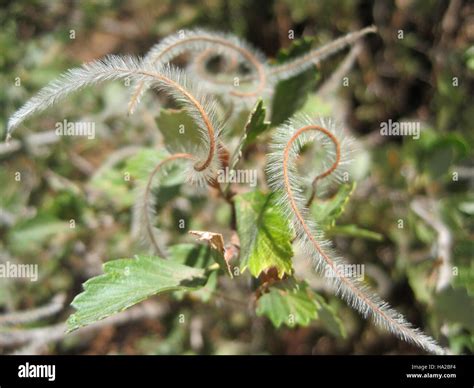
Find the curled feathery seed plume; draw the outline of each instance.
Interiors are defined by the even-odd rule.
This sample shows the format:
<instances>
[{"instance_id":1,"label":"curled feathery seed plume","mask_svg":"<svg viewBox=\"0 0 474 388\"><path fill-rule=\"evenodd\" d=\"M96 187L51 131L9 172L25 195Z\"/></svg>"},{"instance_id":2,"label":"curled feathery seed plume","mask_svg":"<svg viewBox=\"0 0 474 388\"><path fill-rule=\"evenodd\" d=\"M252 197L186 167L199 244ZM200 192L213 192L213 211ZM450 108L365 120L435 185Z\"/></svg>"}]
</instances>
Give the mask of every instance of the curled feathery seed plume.
<instances>
[{"instance_id":1,"label":"curled feathery seed plume","mask_svg":"<svg viewBox=\"0 0 474 388\"><path fill-rule=\"evenodd\" d=\"M230 58L237 55L239 63L245 63L250 66L252 73L251 85L242 90L235 84L233 78L222 83L199 76L200 72L194 72L194 66L187 67L188 72L194 77L198 77L202 88L211 93L225 95L237 102L245 104L252 104L260 96L269 90L266 79L266 59L264 55L244 41L232 34L207 31L203 29L183 30L168 36L151 48L143 60L152 65L160 65L168 63L183 53L200 54L210 49L216 55L220 55L225 58ZM135 87L129 105L129 112L133 113L147 87L146 82L139 82Z\"/></svg>"},{"instance_id":2,"label":"curled feathery seed plume","mask_svg":"<svg viewBox=\"0 0 474 388\"><path fill-rule=\"evenodd\" d=\"M178 56L184 53L191 53L191 58L186 70L192 77L198 79L202 88L209 92L220 96L234 105L234 110L238 112L241 108L250 107L260 97L271 98L275 86L278 82L292 77L302 72L357 41L366 35L377 31L376 27L370 26L347 34L323 46L312 50L305 54L279 65L269 66L266 56L246 42L232 34L208 31L203 29L189 30L183 30L166 37L150 49L144 59L153 65L169 63ZM207 60L214 56L219 56L223 58L227 70L223 78L207 73L205 64ZM141 81L135 86L129 105L129 113L133 113L147 88L146 81ZM231 73L230 70L238 70L240 64L245 64L250 70L249 74L241 75L237 72Z\"/></svg>"},{"instance_id":3,"label":"curled feathery seed plume","mask_svg":"<svg viewBox=\"0 0 474 388\"><path fill-rule=\"evenodd\" d=\"M69 70L41 90L10 117L7 129L7 140L16 127L33 114L41 112L69 95L85 87L107 81L119 79L129 79L139 82L146 82L171 97L186 110L196 123L201 137L203 146L200 150L200 154L194 156L194 174L189 177L191 181L202 183L214 176L219 164L218 157L218 136L222 128L218 117L216 101L199 88L196 83L189 79L184 72L168 64L161 66L154 66L141 59L128 56L108 56L103 59L87 63L80 67Z\"/></svg>"},{"instance_id":4,"label":"curled feathery seed plume","mask_svg":"<svg viewBox=\"0 0 474 388\"><path fill-rule=\"evenodd\" d=\"M347 141L346 137L337 127L334 123L323 120L313 120L307 117L298 117L291 120L279 127L272 143L267 170L270 185L273 190L279 193L279 203L286 213L295 232L296 238L303 251L311 260L316 270L332 283L337 293L351 306L362 314L366 318L370 316L377 325L389 331L401 339L414 344L431 353L444 354L445 352L433 339L408 323L402 315L392 308L359 279L347 276L340 270L348 263L335 252L330 241L326 239L320 227L310 218L303 189L301 185L302 177L298 174L295 161L301 151L301 147L309 141L317 141L325 149L333 149L333 158L327 161L323 169L328 179L338 181L347 162L345 148Z\"/></svg>"}]
</instances>

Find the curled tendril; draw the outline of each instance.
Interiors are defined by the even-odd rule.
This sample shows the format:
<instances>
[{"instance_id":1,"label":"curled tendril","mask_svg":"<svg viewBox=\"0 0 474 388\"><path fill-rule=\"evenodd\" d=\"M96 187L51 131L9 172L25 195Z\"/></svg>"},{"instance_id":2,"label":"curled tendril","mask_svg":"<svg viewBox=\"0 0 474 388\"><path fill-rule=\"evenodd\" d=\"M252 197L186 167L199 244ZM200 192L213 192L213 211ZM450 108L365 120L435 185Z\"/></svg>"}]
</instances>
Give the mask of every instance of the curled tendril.
<instances>
[{"instance_id":1,"label":"curled tendril","mask_svg":"<svg viewBox=\"0 0 474 388\"><path fill-rule=\"evenodd\" d=\"M333 123L315 120L306 117L292 120L278 129L272 147L273 152L269 156L268 173L270 186L280 194L279 203L285 211L290 220L296 235L296 240L300 243L303 250L310 258L317 271L326 275L325 278L331 280L338 294L365 317L371 316L376 324L388 330L403 340L410 342L432 353L443 354L444 350L430 337L424 334L406 321L404 317L392 308L369 289L360 279L348 277L340 270L341 266L347 265L345 260L337 255L331 246L331 242L325 239L323 233L317 224L309 218L309 213L300 183L302 179L297 173L295 163L302 146L313 139L319 142L327 149L333 146L331 161L326 163L322 174L317 175L317 179L338 176L340 167L346 164L345 138L342 132L338 131ZM311 131L317 133L311 138L306 135Z\"/></svg>"},{"instance_id":2,"label":"curled tendril","mask_svg":"<svg viewBox=\"0 0 474 388\"><path fill-rule=\"evenodd\" d=\"M161 42L151 48L144 60L152 65L163 64L168 63L176 57L184 52L200 52L211 49L216 53L227 54L231 56L237 54L253 67L258 82L254 90L250 91L242 91L234 90L233 86L225 85L221 84L216 92L227 92L232 96L240 99L253 98L257 98L263 91L266 86L265 58L263 55L243 41L231 34L223 34L201 30L186 30L167 37ZM132 113L138 104L146 88L145 82L139 82L136 87L129 103L129 112Z\"/></svg>"}]
</instances>

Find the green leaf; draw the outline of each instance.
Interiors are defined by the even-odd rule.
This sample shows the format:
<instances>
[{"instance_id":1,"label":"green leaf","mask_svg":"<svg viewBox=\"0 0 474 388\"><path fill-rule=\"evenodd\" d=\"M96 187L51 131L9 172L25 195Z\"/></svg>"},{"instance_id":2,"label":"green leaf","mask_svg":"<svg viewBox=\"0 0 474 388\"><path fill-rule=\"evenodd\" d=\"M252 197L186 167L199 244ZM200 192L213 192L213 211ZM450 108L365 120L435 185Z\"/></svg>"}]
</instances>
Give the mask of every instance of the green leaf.
<instances>
[{"instance_id":1,"label":"green leaf","mask_svg":"<svg viewBox=\"0 0 474 388\"><path fill-rule=\"evenodd\" d=\"M383 235L376 232L361 228L353 224L347 225L339 225L333 226L330 230L330 235L340 235L365 239L377 241L383 241Z\"/></svg>"},{"instance_id":2,"label":"green leaf","mask_svg":"<svg viewBox=\"0 0 474 388\"><path fill-rule=\"evenodd\" d=\"M436 179L441 177L448 172L450 167L454 160L454 150L448 146L444 147L440 146L433 150L427 158L425 162L425 170L429 173L432 178Z\"/></svg>"},{"instance_id":3,"label":"green leaf","mask_svg":"<svg viewBox=\"0 0 474 388\"><path fill-rule=\"evenodd\" d=\"M202 146L202 141L201 136L194 121L184 110L162 109L159 116L156 121L158 128L163 136L165 146L170 153L181 152L184 150L195 150Z\"/></svg>"},{"instance_id":4,"label":"green leaf","mask_svg":"<svg viewBox=\"0 0 474 388\"><path fill-rule=\"evenodd\" d=\"M189 231L188 233L192 235L197 236L199 241L206 243L211 249L211 254L214 260L223 271L231 278L234 278L229 264L227 260L226 251L224 240L222 234L208 231Z\"/></svg>"},{"instance_id":5,"label":"green leaf","mask_svg":"<svg viewBox=\"0 0 474 388\"><path fill-rule=\"evenodd\" d=\"M241 267L242 271L248 267L252 275L257 277L263 272L268 270L273 267L277 269L279 277L283 277L283 274L292 274L292 262L293 252L291 242L293 237L289 226L289 222L280 209L275 203L275 195L271 194L266 195L258 191L235 196L237 222L237 226L241 247Z\"/></svg>"},{"instance_id":6,"label":"green leaf","mask_svg":"<svg viewBox=\"0 0 474 388\"><path fill-rule=\"evenodd\" d=\"M333 227L337 218L343 213L345 205L349 200L355 188L355 182L350 184L342 184L339 188L337 193L331 198L327 200L318 200L316 197L311 206L311 213L320 226L326 229Z\"/></svg>"},{"instance_id":7,"label":"green leaf","mask_svg":"<svg viewBox=\"0 0 474 388\"><path fill-rule=\"evenodd\" d=\"M269 318L275 327L279 328L282 324L292 328L297 325L306 326L313 320L318 317L318 303L314 298L313 292L309 291L306 282L297 282L293 279L289 279L277 283L269 288L268 292L263 295L258 299L256 312L258 316L265 316Z\"/></svg>"},{"instance_id":8,"label":"green leaf","mask_svg":"<svg viewBox=\"0 0 474 388\"><path fill-rule=\"evenodd\" d=\"M464 56L465 57L466 67L472 71L474 71L474 46L470 46L470 47L466 49Z\"/></svg>"},{"instance_id":9,"label":"green leaf","mask_svg":"<svg viewBox=\"0 0 474 388\"><path fill-rule=\"evenodd\" d=\"M195 268L204 269L212 265L215 261L213 257L213 250L209 246L196 244L184 243L186 244L177 244L169 247L168 252L169 259L176 263L187 266Z\"/></svg>"},{"instance_id":10,"label":"green leaf","mask_svg":"<svg viewBox=\"0 0 474 388\"><path fill-rule=\"evenodd\" d=\"M294 278L290 278L270 286L269 292L260 297L257 303L257 315L268 317L277 328L284 324L289 327L293 327L297 325L306 326L313 320L318 320L333 335L337 337L346 337L346 330L341 320L337 315L333 307L327 303L323 297L313 292L308 286L306 282L299 282Z\"/></svg>"},{"instance_id":11,"label":"green leaf","mask_svg":"<svg viewBox=\"0 0 474 388\"><path fill-rule=\"evenodd\" d=\"M178 290L192 290L203 286L206 282L207 278L205 270L182 265L172 260L165 260L158 257L138 256L134 259L122 259L110 261L104 264L104 274L93 278L84 283L84 291L73 299L72 305L77 311L69 317L67 323L69 332L107 317L111 315L124 310L153 295Z\"/></svg>"},{"instance_id":12,"label":"green leaf","mask_svg":"<svg viewBox=\"0 0 474 388\"><path fill-rule=\"evenodd\" d=\"M271 122L265 121L266 114L266 110L261 99L259 99L256 104L254 108L250 114L247 122L245 126L245 133L246 137L244 143L244 147L254 142L259 135L269 128Z\"/></svg>"},{"instance_id":13,"label":"green leaf","mask_svg":"<svg viewBox=\"0 0 474 388\"><path fill-rule=\"evenodd\" d=\"M208 245L178 244L169 249L170 255L170 259L182 264L196 268L206 269L216 262L221 270L232 278L232 274L224 257L224 253Z\"/></svg>"},{"instance_id":14,"label":"green leaf","mask_svg":"<svg viewBox=\"0 0 474 388\"><path fill-rule=\"evenodd\" d=\"M337 337L345 338L347 334L344 326L341 319L340 319L335 310L330 304L328 304L322 296L313 292L312 293L313 298L317 301L318 305L318 320L321 321L331 334Z\"/></svg>"},{"instance_id":15,"label":"green leaf","mask_svg":"<svg viewBox=\"0 0 474 388\"><path fill-rule=\"evenodd\" d=\"M119 210L125 208L130 207L135 201L135 194L133 189L126 178L127 176L134 180L142 181L146 181L151 171L158 163L169 155L167 151L162 149L144 148L139 150L133 155L128 158L125 162L121 162L111 166L102 166L93 176L89 183L93 188L101 192L105 196L108 205L111 201ZM160 177L160 189L171 191L177 186L183 183L185 178L179 166L174 165L167 170L167 174Z\"/></svg>"},{"instance_id":16,"label":"green leaf","mask_svg":"<svg viewBox=\"0 0 474 388\"><path fill-rule=\"evenodd\" d=\"M265 121L266 111L265 107L263 105L263 101L259 99L253 109L248 116L247 121L244 127L244 132L241 137L238 145L235 150L231 160L230 167L231 170L235 169L236 166L242 156L242 150L246 147L254 142L259 135L269 128L270 124L269 122Z\"/></svg>"},{"instance_id":17,"label":"green leaf","mask_svg":"<svg viewBox=\"0 0 474 388\"><path fill-rule=\"evenodd\" d=\"M276 87L272 103L272 112L271 123L275 126L280 124L289 118L305 104L308 94L316 85L319 74L315 68L311 68L306 71L286 80L279 82ZM277 63L283 63L290 59L301 55L310 50L314 39L306 37L296 41L287 49L281 50L277 56Z\"/></svg>"},{"instance_id":18,"label":"green leaf","mask_svg":"<svg viewBox=\"0 0 474 388\"><path fill-rule=\"evenodd\" d=\"M195 268L205 269L217 261L215 259L216 251L209 247L210 246L190 244L177 244L169 248L169 259L177 263ZM218 271L212 271L206 283L203 287L191 292L187 290L174 292L174 295L181 300L186 292L193 296L204 302L208 302L217 287Z\"/></svg>"}]
</instances>

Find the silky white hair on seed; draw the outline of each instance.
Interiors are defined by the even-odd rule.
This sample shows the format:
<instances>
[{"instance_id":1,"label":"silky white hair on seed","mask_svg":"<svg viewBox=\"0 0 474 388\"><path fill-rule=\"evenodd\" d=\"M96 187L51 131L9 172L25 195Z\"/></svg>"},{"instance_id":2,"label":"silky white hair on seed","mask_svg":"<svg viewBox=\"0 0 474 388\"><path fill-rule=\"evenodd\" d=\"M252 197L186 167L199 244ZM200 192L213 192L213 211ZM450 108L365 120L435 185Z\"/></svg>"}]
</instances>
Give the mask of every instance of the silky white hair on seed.
<instances>
[{"instance_id":1,"label":"silky white hair on seed","mask_svg":"<svg viewBox=\"0 0 474 388\"><path fill-rule=\"evenodd\" d=\"M165 38L159 43L151 48L144 59L153 63L158 59L160 63L165 63L169 62L180 54L190 51L195 52L201 52L209 48L213 49L216 54L234 54L239 52L235 50L241 50L250 53L263 65L267 62L264 54L243 40L233 34L210 31L203 29L197 29L193 30L182 30Z\"/></svg>"},{"instance_id":2,"label":"silky white hair on seed","mask_svg":"<svg viewBox=\"0 0 474 388\"><path fill-rule=\"evenodd\" d=\"M369 26L357 31L352 32L336 39L321 47L313 49L307 53L297 57L282 64L270 67L269 72L269 78L273 80L274 82L290 78L306 70L319 63L328 57L337 53L338 52L351 45L366 35L377 31L376 26Z\"/></svg>"},{"instance_id":3,"label":"silky white hair on seed","mask_svg":"<svg viewBox=\"0 0 474 388\"><path fill-rule=\"evenodd\" d=\"M168 63L183 53L196 54L191 59L186 69L189 74L200 82L200 86L209 93L220 95L227 102L232 102L236 112L250 108L260 96L266 100L272 98L275 86L278 82L292 77L304 71L355 42L367 34L376 32L376 26L370 26L343 36L319 48L314 49L305 54L279 65L269 65L266 56L246 42L232 34L209 31L204 29L183 30L168 36L151 48L145 57L145 61L155 65ZM240 62L250 65L251 73L238 78L239 84L237 90L232 79L222 83L216 78L203 77L200 65L196 60L205 50L211 50L215 54L227 59L237 54ZM129 113L134 113L144 93L149 86L146 80L136 83L129 104Z\"/></svg>"},{"instance_id":4,"label":"silky white hair on seed","mask_svg":"<svg viewBox=\"0 0 474 388\"><path fill-rule=\"evenodd\" d=\"M317 133L311 136L305 132L300 131L303 127L310 126L322 127L336 138L341 148L341 160L335 171L326 178L334 181L340 181L340 173L347 161L344 149L350 142L347 137L334 123L321 119L312 120L307 117L300 117L295 119L291 119L286 123L278 128L271 145L271 152L268 156L267 174L270 187L279 194L278 203L290 220L296 236L296 240L305 254L309 257L316 271L323 274L331 273L335 275L328 278L337 294L343 298L348 304L361 313L364 318L371 317L376 324L392 333L401 339L414 344L431 353L444 354L444 349L439 346L436 341L408 323L402 315L392 308L359 279L345 276L338 269L342 265L347 265L346 261L333 250L331 241L327 240L318 224L311 219L301 185L302 178L298 173L295 163L303 145L308 141L319 141L323 147L334 147L333 140L321 131L311 131ZM331 168L335 160L329 160L325 167Z\"/></svg>"},{"instance_id":5,"label":"silky white hair on seed","mask_svg":"<svg viewBox=\"0 0 474 388\"><path fill-rule=\"evenodd\" d=\"M336 123L332 118L322 118L312 119L309 115L300 114L295 116L288 121L279 126L273 136L272 148L273 152L268 155L269 164L267 168L269 180L274 186L281 185L282 190L285 182L273 179L279 172L275 170L281 167L278 164L285 146L299 128L316 125L328 129L339 141L341 157L336 169L326 178L320 181L322 186L327 186L332 183L342 183L345 179L345 174L352 161L352 157L355 147L355 143L353 138L345 134L341 126ZM305 132L296 140L298 147L292 147L290 157L293 162L299 155L299 151L305 144L312 143L317 143L324 152L325 157L321 159L321 171L327 171L335 161L335 147L333 141L328 137L322 133L317 131ZM292 176L298 175L296 169L295 163L291 163L290 167L294 173ZM278 150L276 145L281 145L282 149Z\"/></svg>"},{"instance_id":6,"label":"silky white hair on seed","mask_svg":"<svg viewBox=\"0 0 474 388\"><path fill-rule=\"evenodd\" d=\"M7 140L16 127L33 114L41 112L71 94L85 87L107 81L119 79L131 79L138 82L147 81L155 88L165 93L183 107L196 123L203 146L199 151L201 159L196 159L196 163L207 160L210 155L206 168L200 170L195 168L190 177L190 181L201 183L206 181L219 164L217 153L218 136L222 129L222 124L218 118L216 101L199 88L194 82L187 78L184 72L168 64L161 66L153 66L139 58L112 55L105 58L84 64L82 67L71 69L42 89L22 107L12 115L8 122L7 133Z\"/></svg>"},{"instance_id":7,"label":"silky white hair on seed","mask_svg":"<svg viewBox=\"0 0 474 388\"><path fill-rule=\"evenodd\" d=\"M215 54L227 57L238 54L240 60L246 63L251 62L251 68L256 75L259 70L266 74L265 68L267 62L265 57L261 52L250 45L233 34L227 33L214 32L202 29L196 29L194 30L182 30L166 37L157 44L153 46L145 56L144 61L153 65L162 65L170 62L181 54L188 53L200 53L211 48ZM192 77L199 80L201 88L205 89L208 93L221 94L232 99L241 104L251 105L259 95L269 89L264 84L262 90L254 95L240 98L231 94L236 89L232 83L218 83L207 80L199 76L199 73L193 71L195 68L191 66L186 69ZM138 105L143 94L149 86L144 82L140 82L135 87L129 105L129 112L133 113ZM256 87L254 82L251 87Z\"/></svg>"}]
</instances>

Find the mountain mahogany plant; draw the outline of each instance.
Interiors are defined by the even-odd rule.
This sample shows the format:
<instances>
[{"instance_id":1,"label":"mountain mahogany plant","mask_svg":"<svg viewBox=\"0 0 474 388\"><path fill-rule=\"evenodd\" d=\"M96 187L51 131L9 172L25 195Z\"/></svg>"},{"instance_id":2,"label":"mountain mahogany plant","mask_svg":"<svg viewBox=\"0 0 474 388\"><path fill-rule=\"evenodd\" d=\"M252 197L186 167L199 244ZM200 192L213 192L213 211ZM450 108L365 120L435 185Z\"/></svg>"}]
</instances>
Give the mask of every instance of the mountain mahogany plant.
<instances>
[{"instance_id":1,"label":"mountain mahogany plant","mask_svg":"<svg viewBox=\"0 0 474 388\"><path fill-rule=\"evenodd\" d=\"M307 93L315 84L315 64L355 42L365 35L376 31L374 27L368 27L342 37L320 48L312 49L312 38L297 41L272 62L247 43L232 35L199 30L179 31L156 44L143 59L126 56L109 56L68 71L40 91L9 119L7 140L14 129L30 116L46 109L71 93L90 85L117 79L131 81L132 93L128 109L130 113L135 111L145 91L152 86L182 110L163 110L157 122L164 136L165 146L172 154L156 148L140 159L147 173L137 189L133 218L138 227L136 234L145 241L151 254L137 254L133 259L109 260L104 266L104 274L88 280L84 285L84 291L73 300L72 305L77 311L67 320L70 332L121 311L153 295L164 293L201 295L204 301L218 292L218 276L236 277L249 272L257 284L252 304L258 315L268 317L275 326L308 325L312 320L332 316L333 321L339 322L334 310L303 280L296 278L293 264L294 250L307 257L314 269L334 287L336 293L364 316L403 340L414 344L431 353L442 354L443 350L434 340L415 328L370 289L366 282L347 268L352 268L332 247L332 243L324 237L324 231L342 212L355 186L349 182L348 164L353 147L351 139L343 129L331 119L312 117L299 113ZM205 244L177 244L166 247L156 225L159 219L155 213L161 199L159 188L165 187L170 179L182 185L181 177L185 177L185 183L213 191L226 201L231 210L229 230L230 242L225 243L221 231L187 231ZM237 193L235 186L237 178L249 184L251 175L237 174L237 168L247 154L274 128L274 132L268 151L266 173L269 189L262 182L257 189L255 180L247 193ZM310 147L312 142L319 146L318 173L309 181L298 172L299 155ZM332 198L321 198L328 189L337 192ZM249 115L244 124L239 124L242 113ZM225 133L236 126L240 128L240 133ZM264 103L271 107L268 121ZM180 68L174 64L180 59Z\"/></svg>"}]
</instances>

